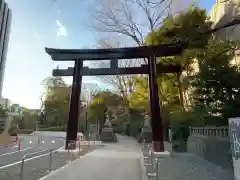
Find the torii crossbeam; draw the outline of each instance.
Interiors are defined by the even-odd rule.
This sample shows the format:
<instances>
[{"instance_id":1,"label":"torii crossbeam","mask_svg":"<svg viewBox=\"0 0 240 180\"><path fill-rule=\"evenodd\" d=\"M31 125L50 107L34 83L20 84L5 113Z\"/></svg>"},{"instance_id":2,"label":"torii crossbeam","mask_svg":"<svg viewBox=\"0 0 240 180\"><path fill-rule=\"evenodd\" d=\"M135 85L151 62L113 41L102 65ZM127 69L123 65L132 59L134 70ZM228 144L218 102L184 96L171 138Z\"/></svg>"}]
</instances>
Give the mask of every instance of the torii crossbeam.
<instances>
[{"instance_id":1,"label":"torii crossbeam","mask_svg":"<svg viewBox=\"0 0 240 180\"><path fill-rule=\"evenodd\" d=\"M150 103L151 115L151 122L153 138L153 146L155 151L164 151L163 134L163 127L162 120L159 103L157 79L156 74L159 73L177 73L181 71L181 65L170 65L156 64L156 57L171 56L176 55L181 53L183 47L179 45L164 44L162 45L157 45L137 47L120 48L104 49L82 49L78 50L74 49L59 49L45 48L46 52L51 56L52 60L57 61L74 61L75 63L73 68L63 69L57 69L53 70L53 76L73 76L72 90L70 104L69 117L67 131L66 144L66 148L68 148L68 144L73 141L76 141L77 137L79 111L80 91L81 93L82 76L111 75L136 74L149 74ZM118 68L117 64L119 59L134 59L137 58L148 58L148 64L140 67L134 67ZM92 69L87 67L83 67L83 60L111 60L111 64L110 68L104 68Z\"/></svg>"}]
</instances>

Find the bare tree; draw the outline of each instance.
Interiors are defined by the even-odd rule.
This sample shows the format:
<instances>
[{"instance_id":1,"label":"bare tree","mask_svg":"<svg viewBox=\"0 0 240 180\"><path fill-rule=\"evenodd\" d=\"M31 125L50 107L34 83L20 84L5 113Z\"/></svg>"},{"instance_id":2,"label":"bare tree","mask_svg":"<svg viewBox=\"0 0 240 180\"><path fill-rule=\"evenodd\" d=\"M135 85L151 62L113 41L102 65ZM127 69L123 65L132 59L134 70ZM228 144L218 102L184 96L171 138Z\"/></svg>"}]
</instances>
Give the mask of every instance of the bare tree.
<instances>
[{"instance_id":1,"label":"bare tree","mask_svg":"<svg viewBox=\"0 0 240 180\"><path fill-rule=\"evenodd\" d=\"M181 0L174 1L176 0L99 0L94 2L95 4L91 14L93 19L91 26L99 32L103 32L114 35L123 35L119 38L130 38L133 42L139 46L142 46L144 43L144 38L148 33L153 31L156 28L160 26L162 22L168 15L173 13L177 10L181 11L181 3L186 5L186 1L178 2ZM102 79L106 82L112 84L125 98L127 92L128 82L131 82L131 78L128 76L115 76L113 77L103 77ZM118 65L124 67L131 66L136 66L143 63L147 64L147 60L137 60L125 60L120 62L123 63ZM109 48L118 47L122 44L113 40L108 41L104 40L100 40L100 47L105 48ZM106 68L108 62L102 62L98 64L102 67L105 66ZM174 8L178 5L178 9ZM188 0L189 2L194 0ZM126 94L122 94L123 91Z\"/></svg>"},{"instance_id":2,"label":"bare tree","mask_svg":"<svg viewBox=\"0 0 240 180\"><path fill-rule=\"evenodd\" d=\"M148 33L153 31L160 26L165 18L177 11L181 11L184 7L180 4L187 4L187 2L182 0L98 0L95 4L91 14L93 19L91 26L92 27L99 32L107 33L109 37L110 36L120 37L122 39L131 40L135 44L139 46L144 45L144 39ZM129 104L127 99L129 91L132 87L132 80L130 76L106 76L101 78L102 80L114 86L120 95L124 98L125 102L126 111L124 112L128 112ZM124 67L135 66L141 64L147 64L147 59L135 60L125 60L120 62L122 63L117 65ZM112 41L100 40L100 47L105 48L111 48L121 46L121 43ZM108 61L99 63L99 67L106 67L109 63ZM195 0L188 0L188 2L192 2Z\"/></svg>"},{"instance_id":3,"label":"bare tree","mask_svg":"<svg viewBox=\"0 0 240 180\"><path fill-rule=\"evenodd\" d=\"M182 10L183 6L181 6L190 2L194 2L194 0L188 0L188 2L181 0L98 0L97 2L95 1L94 9L92 11L91 15L93 19L91 26L98 31L101 32L109 33L115 34L122 35L129 38L135 42L139 46L143 45L144 39L147 33L151 32L156 28L160 26L163 21L166 17L174 12Z\"/></svg>"},{"instance_id":4,"label":"bare tree","mask_svg":"<svg viewBox=\"0 0 240 180\"><path fill-rule=\"evenodd\" d=\"M100 77L105 83L110 84L113 86L117 93L117 94L121 95L124 99L126 99L129 92L129 89L131 85L132 80L131 76L125 75L126 76L120 75L110 75L108 76L102 76ZM123 60L118 60L118 67L133 67L138 66L140 62L134 59L125 59ZM100 48L115 48L120 46L120 43L106 40L100 40L99 43ZM105 67L103 68L109 67L110 63L110 61L102 61L100 62L98 61L94 64L98 67Z\"/></svg>"},{"instance_id":5,"label":"bare tree","mask_svg":"<svg viewBox=\"0 0 240 180\"><path fill-rule=\"evenodd\" d=\"M42 124L46 123L48 115L53 114L56 112L56 109L49 109L46 105L46 100L50 98L52 100L54 100L54 96L55 96L54 92L57 91L59 95L60 94L62 93L62 90L67 91L69 91L69 89L67 85L61 77L48 77L41 81L41 86L42 84L43 91L40 96L40 102L41 100L40 109L40 114L39 118L41 123Z\"/></svg>"},{"instance_id":6,"label":"bare tree","mask_svg":"<svg viewBox=\"0 0 240 180\"><path fill-rule=\"evenodd\" d=\"M97 84L87 83L83 83L82 88L81 97L81 101L85 103L87 104L85 105L88 105L92 98L94 94L95 94L100 91L100 89L98 85Z\"/></svg>"},{"instance_id":7,"label":"bare tree","mask_svg":"<svg viewBox=\"0 0 240 180\"><path fill-rule=\"evenodd\" d=\"M117 92L116 93L123 97L124 103L124 107L122 107L126 110L124 111L126 116L129 117L129 107L128 96L131 90L132 84L132 77L128 75L122 76L124 75L111 75L107 76L102 76L100 77L105 83L110 84L115 88L113 89ZM135 67L142 63L136 59L125 59L123 60L118 60L118 67ZM99 44L100 48L115 48L120 46L120 44L118 41L102 39L102 40L99 41ZM109 67L110 63L109 59L108 61L100 61L95 62L95 66L104 68Z\"/></svg>"}]
</instances>

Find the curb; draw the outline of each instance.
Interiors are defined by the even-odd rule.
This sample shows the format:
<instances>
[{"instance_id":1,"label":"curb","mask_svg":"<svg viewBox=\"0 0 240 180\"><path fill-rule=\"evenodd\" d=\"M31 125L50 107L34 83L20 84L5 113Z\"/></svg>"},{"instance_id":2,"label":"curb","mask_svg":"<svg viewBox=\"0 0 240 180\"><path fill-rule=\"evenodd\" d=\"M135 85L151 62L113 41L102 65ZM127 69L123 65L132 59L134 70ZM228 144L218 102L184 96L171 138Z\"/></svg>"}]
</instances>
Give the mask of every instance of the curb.
<instances>
[{"instance_id":1,"label":"curb","mask_svg":"<svg viewBox=\"0 0 240 180\"><path fill-rule=\"evenodd\" d=\"M140 159L141 171L142 175L141 173L142 179L143 180L148 180L148 178L146 174L146 169L144 165L144 159L142 151L140 154Z\"/></svg>"}]
</instances>

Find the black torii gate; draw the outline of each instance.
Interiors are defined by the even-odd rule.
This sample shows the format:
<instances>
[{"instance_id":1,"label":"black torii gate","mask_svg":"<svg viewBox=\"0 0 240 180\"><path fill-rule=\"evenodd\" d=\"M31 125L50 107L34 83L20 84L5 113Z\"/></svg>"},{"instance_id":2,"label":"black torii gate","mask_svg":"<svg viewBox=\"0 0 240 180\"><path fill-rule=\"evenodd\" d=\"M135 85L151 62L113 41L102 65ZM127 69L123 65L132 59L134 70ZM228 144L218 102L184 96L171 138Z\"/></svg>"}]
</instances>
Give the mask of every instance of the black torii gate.
<instances>
[{"instance_id":1,"label":"black torii gate","mask_svg":"<svg viewBox=\"0 0 240 180\"><path fill-rule=\"evenodd\" d=\"M156 64L156 57L171 56L181 53L183 47L180 45L166 44L161 45L156 45L137 47L118 48L106 49L61 49L45 48L46 52L50 55L53 61L74 61L75 63L73 68L63 69L53 69L53 76L73 76L72 89L70 104L69 117L67 131L66 144L66 148L68 148L68 143L76 141L77 137L79 110L80 94L81 92L82 76L111 75L136 74L149 74L150 104L151 122L153 142L153 146L155 151L164 151L163 134L163 127L162 120L159 103L157 79L156 76L157 72L160 73L172 73L181 71L181 65L170 65ZM118 59L134 59L137 58L148 58L148 64L140 67L130 67L118 68ZM92 69L87 67L83 67L83 60L111 60L110 68L104 68Z\"/></svg>"}]
</instances>

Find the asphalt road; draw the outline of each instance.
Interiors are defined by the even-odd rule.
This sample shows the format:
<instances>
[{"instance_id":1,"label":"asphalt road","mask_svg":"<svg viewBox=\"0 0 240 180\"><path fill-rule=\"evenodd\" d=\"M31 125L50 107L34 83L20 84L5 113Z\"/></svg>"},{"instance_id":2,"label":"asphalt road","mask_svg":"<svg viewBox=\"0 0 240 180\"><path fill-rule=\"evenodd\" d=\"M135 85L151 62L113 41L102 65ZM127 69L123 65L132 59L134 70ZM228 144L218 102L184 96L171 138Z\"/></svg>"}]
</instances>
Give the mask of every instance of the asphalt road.
<instances>
[{"instance_id":1,"label":"asphalt road","mask_svg":"<svg viewBox=\"0 0 240 180\"><path fill-rule=\"evenodd\" d=\"M64 140L60 138L54 137L45 137L41 138L36 136L21 136L20 150L18 150L18 146L19 145L15 144L9 147L5 147L1 146L0 149L0 169L7 167L22 160L22 159L26 154L30 154L25 158L28 159L44 154L48 153L51 148L54 151L64 146Z\"/></svg>"}]
</instances>

